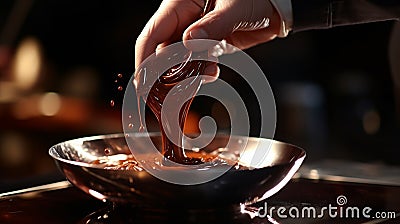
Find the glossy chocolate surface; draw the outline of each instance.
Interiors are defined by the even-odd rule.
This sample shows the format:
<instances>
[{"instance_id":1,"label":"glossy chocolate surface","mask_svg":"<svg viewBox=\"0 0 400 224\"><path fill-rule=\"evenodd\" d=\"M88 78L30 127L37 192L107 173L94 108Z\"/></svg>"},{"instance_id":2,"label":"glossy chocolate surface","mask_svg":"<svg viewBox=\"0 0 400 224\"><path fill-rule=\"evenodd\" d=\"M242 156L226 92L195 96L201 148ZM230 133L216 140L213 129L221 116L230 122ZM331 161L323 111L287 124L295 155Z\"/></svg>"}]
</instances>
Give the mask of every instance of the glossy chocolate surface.
<instances>
[{"instance_id":1,"label":"glossy chocolate surface","mask_svg":"<svg viewBox=\"0 0 400 224\"><path fill-rule=\"evenodd\" d=\"M261 144L267 154L259 167L246 169L233 167L214 180L202 184L190 185L182 185L165 182L151 175L145 170L116 170L104 169L102 165L92 163L105 156L126 154L130 154L125 137L121 134L100 136L72 140L58 144L51 148L49 153L53 157L68 180L83 191L99 199L132 204L142 204L144 200L148 205L160 207L179 207L183 206L195 208L199 207L203 208L212 205L216 207L223 207L245 203L260 201L274 194L286 184L301 164L305 157L305 151L295 146L281 142L262 138L252 138L237 136L231 136L223 134L218 135L204 150L210 149L215 150L225 146L229 140L236 143L228 150L235 151L244 147L243 153L252 153ZM136 136L132 134L128 137L135 140L136 146L143 147L141 143L145 143L146 135L137 132ZM153 133L152 137L154 142L161 145L161 134Z\"/></svg>"}]
</instances>

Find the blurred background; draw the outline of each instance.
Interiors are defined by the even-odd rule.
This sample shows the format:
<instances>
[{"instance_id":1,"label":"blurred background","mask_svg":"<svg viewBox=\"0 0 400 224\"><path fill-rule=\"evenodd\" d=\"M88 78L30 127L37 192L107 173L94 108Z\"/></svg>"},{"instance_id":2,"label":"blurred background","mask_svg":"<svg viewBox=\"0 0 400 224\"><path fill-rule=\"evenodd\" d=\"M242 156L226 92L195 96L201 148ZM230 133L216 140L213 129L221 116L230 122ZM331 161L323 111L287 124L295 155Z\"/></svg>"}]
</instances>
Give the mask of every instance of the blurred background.
<instances>
[{"instance_id":1,"label":"blurred background","mask_svg":"<svg viewBox=\"0 0 400 224\"><path fill-rule=\"evenodd\" d=\"M124 91L118 88L126 86L134 69L134 42L144 25L160 4L159 0L142 1L139 6L136 1L62 0L57 1L43 0L2 0L0 4L0 192L8 191L64 179L47 152L52 145L74 138L87 136L122 132L121 117L121 105ZM329 159L390 167L399 167L399 115L396 111L395 83L393 74L399 71L400 58L399 31L394 30L396 23L389 21L354 26L340 27L328 30L315 30L298 33L250 49L246 51L259 65L266 75L275 94L278 118L275 139L303 147L308 154L305 164L311 164ZM204 115L211 115L215 118L221 130L229 128L226 112L220 103L204 98L198 98L193 103L186 131L197 132L197 120ZM251 115L252 128L251 135L257 135L259 116L256 103L249 89L227 71L222 70L220 77L235 86L245 99Z\"/></svg>"}]
</instances>

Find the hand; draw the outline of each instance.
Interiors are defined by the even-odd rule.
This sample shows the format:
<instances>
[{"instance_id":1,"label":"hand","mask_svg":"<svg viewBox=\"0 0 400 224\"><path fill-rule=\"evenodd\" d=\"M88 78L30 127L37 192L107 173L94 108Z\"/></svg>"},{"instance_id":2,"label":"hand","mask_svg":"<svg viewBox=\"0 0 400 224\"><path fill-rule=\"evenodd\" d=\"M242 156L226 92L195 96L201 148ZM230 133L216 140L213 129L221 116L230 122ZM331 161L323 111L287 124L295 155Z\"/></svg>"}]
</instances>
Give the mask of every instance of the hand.
<instances>
[{"instance_id":1,"label":"hand","mask_svg":"<svg viewBox=\"0 0 400 224\"><path fill-rule=\"evenodd\" d=\"M183 40L184 42L193 39L211 39L219 41L224 40L228 43L240 49L245 49L274 39L279 33L281 21L279 16L272 4L267 0L215 0L215 8L201 18L200 18L205 2L204 0L164 0L157 11L148 22L137 39L135 47L135 68L137 68L144 60L158 49L171 43ZM207 75L217 76L219 72L218 67L216 63L209 63L204 73Z\"/></svg>"}]
</instances>

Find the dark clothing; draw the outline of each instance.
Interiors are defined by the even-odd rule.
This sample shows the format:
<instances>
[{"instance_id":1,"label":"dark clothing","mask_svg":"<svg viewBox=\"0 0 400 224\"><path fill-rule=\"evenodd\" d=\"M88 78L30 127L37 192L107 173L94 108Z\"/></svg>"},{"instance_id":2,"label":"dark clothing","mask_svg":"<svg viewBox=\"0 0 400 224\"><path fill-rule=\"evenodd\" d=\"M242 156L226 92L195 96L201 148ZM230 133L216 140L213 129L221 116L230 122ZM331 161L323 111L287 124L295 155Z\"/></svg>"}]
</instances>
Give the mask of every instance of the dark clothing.
<instances>
[{"instance_id":1,"label":"dark clothing","mask_svg":"<svg viewBox=\"0 0 400 224\"><path fill-rule=\"evenodd\" d=\"M337 26L346 25L357 24L377 21L394 20L400 20L400 0L292 0L293 16L293 32L305 30L329 28Z\"/></svg>"}]
</instances>

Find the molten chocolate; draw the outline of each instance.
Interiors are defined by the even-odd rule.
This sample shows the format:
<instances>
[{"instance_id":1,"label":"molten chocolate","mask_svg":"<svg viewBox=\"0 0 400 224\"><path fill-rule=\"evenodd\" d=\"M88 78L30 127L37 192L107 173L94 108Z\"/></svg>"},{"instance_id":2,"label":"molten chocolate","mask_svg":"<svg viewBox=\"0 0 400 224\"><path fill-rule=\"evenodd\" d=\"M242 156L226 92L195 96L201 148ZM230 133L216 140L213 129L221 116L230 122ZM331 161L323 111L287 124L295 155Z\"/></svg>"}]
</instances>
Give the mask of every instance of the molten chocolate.
<instances>
[{"instance_id":1,"label":"molten chocolate","mask_svg":"<svg viewBox=\"0 0 400 224\"><path fill-rule=\"evenodd\" d=\"M178 163L189 165L200 164L204 162L201 158L191 158L186 156L184 148L177 145L168 138L164 127L168 127L167 123L175 121L175 116L179 116L178 120L179 122L180 133L183 133L184 124L191 104L202 82L201 77L206 66L206 61L196 60L193 59L193 52L189 52L186 61L168 70L157 79L151 88L145 100L146 104L151 110L157 119L162 136L162 152L165 158ZM164 101L167 95L173 88L178 94L171 94L172 102L179 102L183 96L190 96L189 100L183 103L183 106L177 111L168 111L166 122L163 122L161 118L161 113ZM204 11L201 16L203 16L213 8L213 1L207 1ZM187 84L181 85L177 84L191 77L191 81ZM178 141L182 142L183 135L179 134ZM198 54L203 54L208 52L202 52Z\"/></svg>"}]
</instances>

